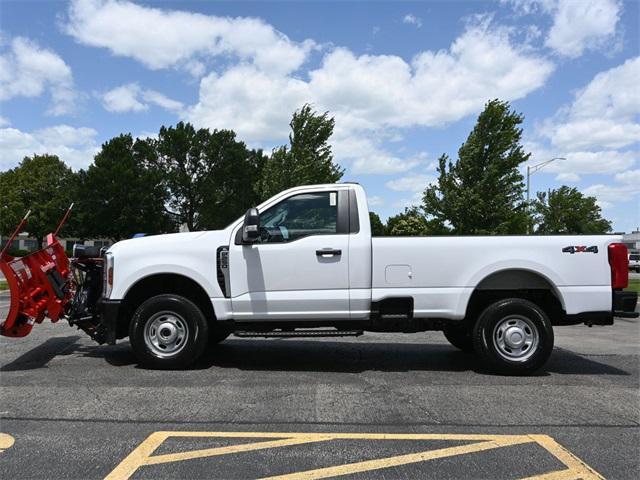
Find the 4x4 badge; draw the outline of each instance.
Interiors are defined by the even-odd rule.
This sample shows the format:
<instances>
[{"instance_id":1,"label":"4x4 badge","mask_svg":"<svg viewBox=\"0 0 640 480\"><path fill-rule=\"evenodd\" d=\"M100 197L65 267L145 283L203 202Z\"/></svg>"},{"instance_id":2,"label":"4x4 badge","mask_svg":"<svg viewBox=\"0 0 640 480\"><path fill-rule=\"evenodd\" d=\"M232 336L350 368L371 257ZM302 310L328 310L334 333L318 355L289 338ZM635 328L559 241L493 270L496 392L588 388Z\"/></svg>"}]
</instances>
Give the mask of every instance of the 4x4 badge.
<instances>
[{"instance_id":1,"label":"4x4 badge","mask_svg":"<svg viewBox=\"0 0 640 480\"><path fill-rule=\"evenodd\" d=\"M592 253L597 254L598 252L598 247L596 246L589 246L591 247L583 246L567 246L562 249L562 252L565 253L575 254L576 253Z\"/></svg>"}]
</instances>

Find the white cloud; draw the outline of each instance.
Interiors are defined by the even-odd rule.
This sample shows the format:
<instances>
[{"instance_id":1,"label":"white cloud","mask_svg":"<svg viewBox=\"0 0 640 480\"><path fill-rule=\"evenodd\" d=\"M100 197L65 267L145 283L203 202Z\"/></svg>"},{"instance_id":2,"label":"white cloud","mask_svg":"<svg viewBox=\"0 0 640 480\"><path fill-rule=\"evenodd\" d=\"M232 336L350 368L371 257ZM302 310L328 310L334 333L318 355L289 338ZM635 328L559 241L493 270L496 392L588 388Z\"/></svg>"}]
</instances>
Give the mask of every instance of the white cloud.
<instances>
[{"instance_id":1,"label":"white cloud","mask_svg":"<svg viewBox=\"0 0 640 480\"><path fill-rule=\"evenodd\" d=\"M552 7L553 17L553 24L548 33L545 44L561 55L572 58L580 57L586 49L597 49L610 45L615 36L617 24L621 15L621 4L616 0L582 0L578 1L566 0L561 0Z\"/></svg>"},{"instance_id":2,"label":"white cloud","mask_svg":"<svg viewBox=\"0 0 640 480\"><path fill-rule=\"evenodd\" d=\"M97 133L94 129L83 127L77 128L66 125L59 125L30 132L24 132L14 128L0 128L0 150L3 154L0 158L0 171L15 167L26 156L48 153L56 155L74 169L83 168L89 165L92 161L99 148L96 142Z\"/></svg>"},{"instance_id":3,"label":"white cloud","mask_svg":"<svg viewBox=\"0 0 640 480\"><path fill-rule=\"evenodd\" d=\"M170 98L159 92L152 90L144 90L142 93L143 100L150 103L158 106L166 110L172 111L178 113L182 111L184 107L183 103L176 100Z\"/></svg>"},{"instance_id":4,"label":"white cloud","mask_svg":"<svg viewBox=\"0 0 640 480\"><path fill-rule=\"evenodd\" d=\"M564 149L582 149L595 147L614 148L624 147L640 141L640 124L637 119L640 112L640 90L637 85L640 74L640 57L634 57L619 66L597 74L585 88L577 92L571 105L562 109L542 126L541 133L549 138L554 146Z\"/></svg>"},{"instance_id":5,"label":"white cloud","mask_svg":"<svg viewBox=\"0 0 640 480\"><path fill-rule=\"evenodd\" d=\"M380 149L379 131L419 126L440 126L480 111L487 99L498 97L507 100L521 98L544 84L554 67L550 62L512 44L508 30L493 26L484 20L469 27L447 50L421 52L409 63L400 57L391 55L357 55L344 48L336 48L325 55L319 67L309 72L308 80L276 72L267 72L254 65L242 63L208 75L201 80L199 102L188 110L186 117L198 126L232 128L251 143L272 143L286 138L291 113L305 102L314 104L319 111L329 110L336 119L336 159L353 161L354 171L361 173L387 173L407 171L415 160L402 158Z\"/></svg>"},{"instance_id":6,"label":"white cloud","mask_svg":"<svg viewBox=\"0 0 640 480\"><path fill-rule=\"evenodd\" d=\"M532 166L556 157L564 157L566 160L557 160L545 166L543 172L568 175L605 174L611 175L623 171L632 167L640 156L639 152L633 151L602 150L593 152L587 151L573 151L551 150L545 149L534 143L525 144L525 149L532 153L528 164ZM559 179L569 181L572 177L568 176Z\"/></svg>"},{"instance_id":7,"label":"white cloud","mask_svg":"<svg viewBox=\"0 0 640 480\"><path fill-rule=\"evenodd\" d=\"M428 185L436 180L434 176L422 174L414 174L386 182L386 187L392 190L397 191L423 192Z\"/></svg>"},{"instance_id":8,"label":"white cloud","mask_svg":"<svg viewBox=\"0 0 640 480\"><path fill-rule=\"evenodd\" d=\"M52 51L41 47L34 42L23 37L16 37L6 44L0 42L0 101L6 100L16 97L37 97L47 91L51 97L52 103L47 112L52 115L60 115L70 113L73 109L76 94L73 89L73 79L71 70L61 57Z\"/></svg>"},{"instance_id":9,"label":"white cloud","mask_svg":"<svg viewBox=\"0 0 640 480\"><path fill-rule=\"evenodd\" d=\"M134 83L130 83L113 89L105 93L102 97L104 108L109 111L112 112L120 113L132 111L136 112L146 110L148 106L139 101L140 87Z\"/></svg>"},{"instance_id":10,"label":"white cloud","mask_svg":"<svg viewBox=\"0 0 640 480\"><path fill-rule=\"evenodd\" d=\"M422 26L422 18L418 17L413 14L409 13L403 17L403 23L413 25L417 27L417 28L421 28Z\"/></svg>"},{"instance_id":11,"label":"white cloud","mask_svg":"<svg viewBox=\"0 0 640 480\"><path fill-rule=\"evenodd\" d=\"M153 104L160 107L174 112L179 113L183 110L184 106L181 102L171 99L158 91L142 89L137 83L130 83L115 88L105 93L101 96L104 108L108 111L117 113L130 112L139 112L149 109L149 104Z\"/></svg>"},{"instance_id":12,"label":"white cloud","mask_svg":"<svg viewBox=\"0 0 640 480\"><path fill-rule=\"evenodd\" d=\"M379 206L383 205L385 203L383 198L382 197L373 195L374 196L368 196L367 198L368 204L370 207Z\"/></svg>"},{"instance_id":13,"label":"white cloud","mask_svg":"<svg viewBox=\"0 0 640 480\"><path fill-rule=\"evenodd\" d=\"M619 48L619 37L616 30L622 11L622 3L618 0L500 0L504 4L511 4L519 14L528 15L541 13L552 17L552 25L545 38L545 45L564 57L575 58L580 56L587 50L609 50Z\"/></svg>"},{"instance_id":14,"label":"white cloud","mask_svg":"<svg viewBox=\"0 0 640 480\"><path fill-rule=\"evenodd\" d=\"M576 183L580 181L581 177L577 174L573 172L565 172L557 175L555 179L559 182L570 183Z\"/></svg>"},{"instance_id":15,"label":"white cloud","mask_svg":"<svg viewBox=\"0 0 640 480\"><path fill-rule=\"evenodd\" d=\"M353 172L359 174L391 174L405 172L419 165L423 159L421 155L410 157L401 157L390 152L381 146L381 142L384 136L381 132L360 132L356 135L339 128L335 137L332 141L334 155L339 162L351 162Z\"/></svg>"},{"instance_id":16,"label":"white cloud","mask_svg":"<svg viewBox=\"0 0 640 480\"><path fill-rule=\"evenodd\" d=\"M107 48L115 55L134 58L152 70L173 67L182 67L194 74L200 75L205 72L201 61L218 56L233 56L243 61L249 61L264 70L286 73L294 71L300 67L315 44L309 40L299 43L294 42L262 20L254 18L208 16L203 14L147 7L126 1L110 0L75 0L70 4L64 30L79 42L90 46Z\"/></svg>"},{"instance_id":17,"label":"white cloud","mask_svg":"<svg viewBox=\"0 0 640 480\"><path fill-rule=\"evenodd\" d=\"M616 181L626 184L631 184L640 185L640 168L635 170L631 170L619 173L615 177Z\"/></svg>"},{"instance_id":18,"label":"white cloud","mask_svg":"<svg viewBox=\"0 0 640 480\"><path fill-rule=\"evenodd\" d=\"M598 204L603 208L608 208L615 203L626 202L633 200L640 192L640 184L618 185L596 184L588 187L582 190L583 195L594 196L598 200Z\"/></svg>"},{"instance_id":19,"label":"white cloud","mask_svg":"<svg viewBox=\"0 0 640 480\"><path fill-rule=\"evenodd\" d=\"M416 192L409 198L403 198L393 203L393 207L401 209L407 208L415 206L419 206L422 202L423 192Z\"/></svg>"},{"instance_id":20,"label":"white cloud","mask_svg":"<svg viewBox=\"0 0 640 480\"><path fill-rule=\"evenodd\" d=\"M10 122L8 118L1 116L0 117L0 127L4 127L10 125L11 122Z\"/></svg>"}]
</instances>

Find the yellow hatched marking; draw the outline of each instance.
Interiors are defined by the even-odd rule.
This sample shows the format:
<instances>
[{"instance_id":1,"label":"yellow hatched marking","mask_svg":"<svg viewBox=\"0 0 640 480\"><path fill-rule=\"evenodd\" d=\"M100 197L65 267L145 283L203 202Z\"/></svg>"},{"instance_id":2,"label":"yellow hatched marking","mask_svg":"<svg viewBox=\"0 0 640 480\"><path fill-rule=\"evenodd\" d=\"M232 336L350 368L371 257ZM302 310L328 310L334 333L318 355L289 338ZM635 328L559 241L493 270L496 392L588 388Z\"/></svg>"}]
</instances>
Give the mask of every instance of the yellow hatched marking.
<instances>
[{"instance_id":1,"label":"yellow hatched marking","mask_svg":"<svg viewBox=\"0 0 640 480\"><path fill-rule=\"evenodd\" d=\"M582 478L580 474L570 469L566 470L562 470L554 471L543 474L531 476L519 480L577 480Z\"/></svg>"},{"instance_id":2,"label":"yellow hatched marking","mask_svg":"<svg viewBox=\"0 0 640 480\"><path fill-rule=\"evenodd\" d=\"M459 446L421 452L347 464L343 465L262 478L262 480L311 480L327 478L393 467L436 459L465 454L530 442L530 438L514 439L504 441L496 440L474 443L470 445Z\"/></svg>"},{"instance_id":3,"label":"yellow hatched marking","mask_svg":"<svg viewBox=\"0 0 640 480\"><path fill-rule=\"evenodd\" d=\"M145 462L145 465L149 465L180 461L198 458L251 451L255 450L288 446L297 445L328 440L330 438L316 437L303 437L299 438L293 438L253 443L220 447L161 455L149 457Z\"/></svg>"},{"instance_id":4,"label":"yellow hatched marking","mask_svg":"<svg viewBox=\"0 0 640 480\"><path fill-rule=\"evenodd\" d=\"M471 434L412 434L390 433L319 433L297 432L209 432L187 431L181 432L159 431L151 434L135 449L107 476L105 480L124 480L130 478L140 467L214 456L219 456L262 449L275 448L334 440L437 440L466 441L475 442L470 444L359 462L269 477L268 480L306 480L326 478L387 468L436 459L466 454L526 443L537 443L564 464L568 468L526 478L521 480L600 480L604 478L547 435L493 435ZM185 438L250 438L273 439L250 443L152 456L153 452L170 437Z\"/></svg>"},{"instance_id":5,"label":"yellow hatched marking","mask_svg":"<svg viewBox=\"0 0 640 480\"><path fill-rule=\"evenodd\" d=\"M574 472L576 476L569 478L579 478L583 480L604 480L604 477L602 476L573 454L559 444L552 438L546 435L529 435L533 440L548 451L560 461L568 467L570 471ZM557 477L561 478L565 477Z\"/></svg>"}]
</instances>

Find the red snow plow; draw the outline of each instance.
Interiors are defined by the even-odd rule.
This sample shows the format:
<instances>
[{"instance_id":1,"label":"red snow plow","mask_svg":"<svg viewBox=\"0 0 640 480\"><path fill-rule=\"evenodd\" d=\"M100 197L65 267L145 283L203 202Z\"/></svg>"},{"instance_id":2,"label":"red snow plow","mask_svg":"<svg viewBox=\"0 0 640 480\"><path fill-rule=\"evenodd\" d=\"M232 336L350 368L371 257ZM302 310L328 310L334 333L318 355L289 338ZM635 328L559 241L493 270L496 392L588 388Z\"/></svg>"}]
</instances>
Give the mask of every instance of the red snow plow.
<instances>
[{"instance_id":1,"label":"red snow plow","mask_svg":"<svg viewBox=\"0 0 640 480\"><path fill-rule=\"evenodd\" d=\"M27 223L30 211L22 220L0 253L0 268L8 284L10 296L9 310L5 319L0 319L0 335L11 337L24 337L30 333L35 323L42 323L47 316L53 323L64 317L100 342L99 326L95 324L92 312L79 312L77 308L79 293L86 297L85 281L87 277L87 268L100 275L102 267L100 258L69 259L57 238L58 233L70 215L73 205L71 205L53 233L47 235L45 246L40 250L16 259L7 253L13 241ZM92 282L94 286L96 274L91 274Z\"/></svg>"}]
</instances>

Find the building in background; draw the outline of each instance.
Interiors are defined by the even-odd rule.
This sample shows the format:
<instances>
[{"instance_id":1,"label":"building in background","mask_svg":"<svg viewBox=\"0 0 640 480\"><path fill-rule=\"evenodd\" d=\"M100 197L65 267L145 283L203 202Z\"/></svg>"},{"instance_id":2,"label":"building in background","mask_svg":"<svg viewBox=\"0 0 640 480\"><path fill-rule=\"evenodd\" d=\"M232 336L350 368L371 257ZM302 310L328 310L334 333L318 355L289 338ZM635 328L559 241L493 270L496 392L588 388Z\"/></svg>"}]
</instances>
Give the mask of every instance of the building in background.
<instances>
[{"instance_id":1,"label":"building in background","mask_svg":"<svg viewBox=\"0 0 640 480\"><path fill-rule=\"evenodd\" d=\"M627 247L631 251L640 251L640 230L636 230L628 234L623 234L623 241Z\"/></svg>"},{"instance_id":2,"label":"building in background","mask_svg":"<svg viewBox=\"0 0 640 480\"><path fill-rule=\"evenodd\" d=\"M74 244L79 244L101 248L110 246L112 242L107 239L85 239L70 237L66 238L57 238L67 252L71 252ZM9 251L12 252L31 252L36 251L38 247L37 239L30 237L28 233L22 233L13 241ZM0 235L0 248L3 248L9 239L9 236L4 236Z\"/></svg>"}]
</instances>

